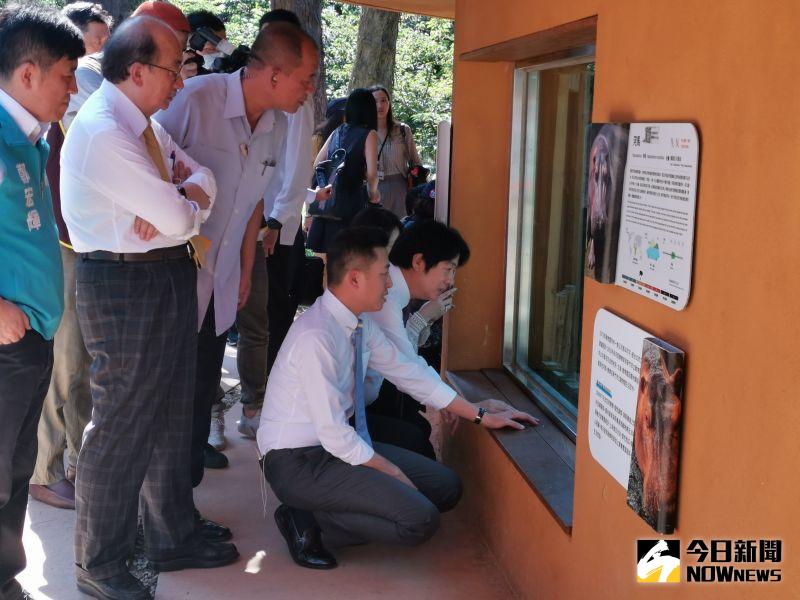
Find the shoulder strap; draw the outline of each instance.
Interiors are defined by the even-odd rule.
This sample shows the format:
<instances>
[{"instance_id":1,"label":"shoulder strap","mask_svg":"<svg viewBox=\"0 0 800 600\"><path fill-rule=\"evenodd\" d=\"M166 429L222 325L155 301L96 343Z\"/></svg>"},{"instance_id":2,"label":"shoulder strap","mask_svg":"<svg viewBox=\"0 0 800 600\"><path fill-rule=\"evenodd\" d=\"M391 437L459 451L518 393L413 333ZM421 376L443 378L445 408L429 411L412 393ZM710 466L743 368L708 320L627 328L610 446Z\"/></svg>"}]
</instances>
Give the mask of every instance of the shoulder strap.
<instances>
[{"instance_id":1,"label":"shoulder strap","mask_svg":"<svg viewBox=\"0 0 800 600\"><path fill-rule=\"evenodd\" d=\"M336 150L340 148L341 128L335 129L332 135L330 143L328 149L328 158L330 159L333 154Z\"/></svg>"},{"instance_id":2,"label":"shoulder strap","mask_svg":"<svg viewBox=\"0 0 800 600\"><path fill-rule=\"evenodd\" d=\"M381 156L385 146L391 134L392 133L388 130L387 129L387 133L382 143L377 156L377 160L380 161Z\"/></svg>"},{"instance_id":3,"label":"shoulder strap","mask_svg":"<svg viewBox=\"0 0 800 600\"><path fill-rule=\"evenodd\" d=\"M402 134L406 151L406 161L409 166L412 162L412 156L410 144L410 137L406 135L406 131L407 125L401 122L400 127Z\"/></svg>"}]
</instances>

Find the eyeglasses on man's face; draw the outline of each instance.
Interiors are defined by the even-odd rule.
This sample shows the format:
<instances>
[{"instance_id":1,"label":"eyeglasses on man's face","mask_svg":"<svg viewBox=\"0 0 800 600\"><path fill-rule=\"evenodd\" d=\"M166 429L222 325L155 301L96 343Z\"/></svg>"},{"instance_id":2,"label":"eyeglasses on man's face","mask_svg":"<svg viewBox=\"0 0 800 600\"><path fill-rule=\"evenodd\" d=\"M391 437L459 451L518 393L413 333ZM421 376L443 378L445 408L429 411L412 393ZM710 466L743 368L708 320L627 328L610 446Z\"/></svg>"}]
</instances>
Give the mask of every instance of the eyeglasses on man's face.
<instances>
[{"instance_id":1,"label":"eyeglasses on man's face","mask_svg":"<svg viewBox=\"0 0 800 600\"><path fill-rule=\"evenodd\" d=\"M180 76L180 71L171 69L157 64L151 63L140 63L150 67L154 67L166 71L172 75L173 82L177 81Z\"/></svg>"}]
</instances>

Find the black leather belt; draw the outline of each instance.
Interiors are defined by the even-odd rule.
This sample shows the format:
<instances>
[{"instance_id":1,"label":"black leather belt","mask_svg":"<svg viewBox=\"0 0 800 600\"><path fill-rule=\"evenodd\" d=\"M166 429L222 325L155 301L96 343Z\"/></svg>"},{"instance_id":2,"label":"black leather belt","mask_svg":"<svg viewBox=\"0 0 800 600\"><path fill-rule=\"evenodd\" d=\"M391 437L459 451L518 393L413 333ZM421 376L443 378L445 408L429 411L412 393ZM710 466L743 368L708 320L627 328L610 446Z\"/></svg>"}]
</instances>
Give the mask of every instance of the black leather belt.
<instances>
[{"instance_id":1,"label":"black leather belt","mask_svg":"<svg viewBox=\"0 0 800 600\"><path fill-rule=\"evenodd\" d=\"M96 251L85 253L79 253L79 257L83 260L119 262L152 262L176 260L190 258L191 254L188 244L166 248L155 249L141 253L115 253L107 251Z\"/></svg>"}]
</instances>

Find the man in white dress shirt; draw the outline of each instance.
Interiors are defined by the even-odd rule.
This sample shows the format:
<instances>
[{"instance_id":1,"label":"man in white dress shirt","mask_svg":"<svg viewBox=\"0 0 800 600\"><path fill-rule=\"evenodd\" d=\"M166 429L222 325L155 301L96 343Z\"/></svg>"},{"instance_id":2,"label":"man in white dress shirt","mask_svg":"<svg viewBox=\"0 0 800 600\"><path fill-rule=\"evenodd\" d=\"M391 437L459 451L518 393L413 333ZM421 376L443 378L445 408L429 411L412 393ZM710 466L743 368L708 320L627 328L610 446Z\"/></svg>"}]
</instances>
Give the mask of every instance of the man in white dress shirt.
<instances>
[{"instance_id":1,"label":"man in white dress shirt","mask_svg":"<svg viewBox=\"0 0 800 600\"><path fill-rule=\"evenodd\" d=\"M98 598L151 598L148 592L128 570L125 563L133 550L138 512L144 525L145 553L158 570L222 566L239 557L234 545L208 543L195 527L192 511L192 492L188 470L197 331L196 270L187 246L211 211L217 187L212 173L189 157L150 116L167 105L183 84L179 76L182 49L171 27L151 17L135 17L122 24L105 46L103 69L105 80L72 122L62 149L61 180L62 210L78 260L76 269L78 318L86 346L92 358L91 379L93 412L79 456L76 489L77 515L75 549L79 590Z\"/></svg>"},{"instance_id":2,"label":"man in white dress shirt","mask_svg":"<svg viewBox=\"0 0 800 600\"><path fill-rule=\"evenodd\" d=\"M199 332L194 410L191 475L193 485L199 485L203 476L203 456L208 437L212 406L219 386L227 332L249 295L258 234L262 222L264 196L274 197L281 189L286 170L287 114L296 112L308 94L314 91L318 62L318 52L313 40L297 27L286 23L273 23L262 29L256 37L247 67L232 74L212 74L190 79L170 107L155 117L186 153L210 168L215 175L219 191L213 213L200 231L211 243L204 268L198 273ZM201 521L205 530L226 538L231 533L213 522Z\"/></svg>"},{"instance_id":3,"label":"man in white dress shirt","mask_svg":"<svg viewBox=\"0 0 800 600\"><path fill-rule=\"evenodd\" d=\"M295 563L308 568L326 569L336 567L336 560L321 544L333 547L375 542L415 545L427 540L438 529L440 512L453 508L461 495L460 479L452 470L416 453L387 444L372 443L367 428L364 401L364 371L368 366L393 381L399 388L435 409L443 409L491 428L509 427L524 429L509 412L491 414L459 397L431 368L405 357L369 319L360 319L363 312L379 311L392 284L386 250L387 235L378 229L365 227L342 230L328 250L328 291L294 322L281 348L270 377L257 437L265 476L282 504L274 516ZM354 416L355 428L348 422Z\"/></svg>"}]
</instances>

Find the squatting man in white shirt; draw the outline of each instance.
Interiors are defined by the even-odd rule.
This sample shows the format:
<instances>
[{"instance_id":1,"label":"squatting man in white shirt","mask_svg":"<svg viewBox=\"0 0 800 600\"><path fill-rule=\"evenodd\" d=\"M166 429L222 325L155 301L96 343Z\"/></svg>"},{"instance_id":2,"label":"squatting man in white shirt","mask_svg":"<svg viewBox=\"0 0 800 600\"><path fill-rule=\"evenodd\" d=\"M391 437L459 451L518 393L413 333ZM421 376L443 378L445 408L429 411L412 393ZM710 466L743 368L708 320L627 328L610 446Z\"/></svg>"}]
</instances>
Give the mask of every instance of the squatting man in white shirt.
<instances>
[{"instance_id":1,"label":"squatting man in white shirt","mask_svg":"<svg viewBox=\"0 0 800 600\"><path fill-rule=\"evenodd\" d=\"M354 227L341 231L328 250L328 290L294 322L279 352L268 385L257 437L266 479L281 502L275 514L277 525L287 542L292 559L301 566L320 569L335 568L337 560L322 546L335 547L375 542L416 545L430 538L439 526L440 513L455 507L461 495L461 481L454 471L424 456L388 444L372 443L367 429L364 405L364 374L367 366L386 377L400 389L435 409L442 409L491 429L507 427L523 429L510 412L489 413L458 396L432 369L404 356L363 313L380 310L392 285L386 248L389 237L381 230L365 227ZM355 428L349 424L350 417L355 416Z\"/></svg>"}]
</instances>

